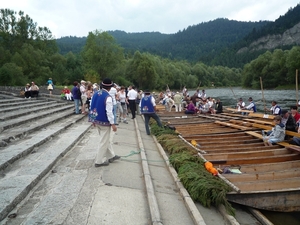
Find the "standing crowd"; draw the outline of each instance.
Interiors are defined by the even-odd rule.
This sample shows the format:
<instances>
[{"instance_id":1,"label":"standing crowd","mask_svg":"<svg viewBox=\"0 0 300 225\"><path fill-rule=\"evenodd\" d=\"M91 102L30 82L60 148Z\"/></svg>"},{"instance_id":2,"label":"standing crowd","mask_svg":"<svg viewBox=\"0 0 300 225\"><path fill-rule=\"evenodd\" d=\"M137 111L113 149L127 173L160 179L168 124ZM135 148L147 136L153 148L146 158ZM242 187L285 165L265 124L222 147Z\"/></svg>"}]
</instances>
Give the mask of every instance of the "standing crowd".
<instances>
[{"instance_id":1,"label":"standing crowd","mask_svg":"<svg viewBox=\"0 0 300 225\"><path fill-rule=\"evenodd\" d=\"M113 83L109 78L105 78L101 83L100 89L97 88L89 94L88 93L89 88L85 85L86 81L81 81L80 87L78 87L78 82L74 82L74 88L72 89L75 105L75 113L79 113L79 96L80 94L83 104L90 94L91 98L88 106L87 102L85 106L81 106L82 113L86 113L85 109L88 108L88 120L96 127L99 134L100 135L98 149L95 161L95 167L107 166L116 160L120 159L120 157L114 153L113 146L113 137L117 129L117 117L119 117L119 123L122 119L127 125L126 117L128 113L127 106L129 106L133 121L136 117L136 113L144 115L146 133L150 136L149 121L151 117L156 120L158 126L162 127L161 121L156 114L156 104L154 98L148 90L144 92L135 90L134 86L129 86L127 92L125 91L123 86L120 87ZM86 98L81 96L86 95ZM141 110L137 110L138 107Z\"/></svg>"}]
</instances>

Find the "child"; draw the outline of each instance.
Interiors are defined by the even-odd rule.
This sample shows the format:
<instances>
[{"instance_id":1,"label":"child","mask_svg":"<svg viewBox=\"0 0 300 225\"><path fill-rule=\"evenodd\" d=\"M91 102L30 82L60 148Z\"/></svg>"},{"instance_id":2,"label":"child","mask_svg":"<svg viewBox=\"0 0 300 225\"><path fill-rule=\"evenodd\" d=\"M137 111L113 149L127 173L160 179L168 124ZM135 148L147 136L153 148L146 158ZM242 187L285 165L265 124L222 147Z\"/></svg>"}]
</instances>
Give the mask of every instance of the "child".
<instances>
[{"instance_id":1,"label":"child","mask_svg":"<svg viewBox=\"0 0 300 225\"><path fill-rule=\"evenodd\" d=\"M274 121L275 125L272 129L272 131L268 136L264 136L263 138L265 146L272 146L272 144L283 141L285 137L285 127L281 122L281 116L278 115L274 117Z\"/></svg>"}]
</instances>

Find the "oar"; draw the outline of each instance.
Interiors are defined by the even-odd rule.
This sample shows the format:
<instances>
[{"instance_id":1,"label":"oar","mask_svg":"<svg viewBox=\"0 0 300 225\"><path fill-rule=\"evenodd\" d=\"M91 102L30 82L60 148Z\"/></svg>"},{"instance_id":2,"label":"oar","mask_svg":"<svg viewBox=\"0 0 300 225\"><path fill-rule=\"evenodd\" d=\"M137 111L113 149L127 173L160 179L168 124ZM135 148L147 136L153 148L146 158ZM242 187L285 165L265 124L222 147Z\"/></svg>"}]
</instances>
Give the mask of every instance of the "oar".
<instances>
[{"instance_id":1,"label":"oar","mask_svg":"<svg viewBox=\"0 0 300 225\"><path fill-rule=\"evenodd\" d=\"M265 115L266 113L266 105L264 96L263 87L262 79L260 76L260 81L262 94L262 98L264 103Z\"/></svg>"},{"instance_id":2,"label":"oar","mask_svg":"<svg viewBox=\"0 0 300 225\"><path fill-rule=\"evenodd\" d=\"M236 100L238 101L238 100L231 86L230 87L230 88Z\"/></svg>"},{"instance_id":3,"label":"oar","mask_svg":"<svg viewBox=\"0 0 300 225\"><path fill-rule=\"evenodd\" d=\"M298 88L298 69L296 69L296 105L298 106L299 97Z\"/></svg>"}]
</instances>

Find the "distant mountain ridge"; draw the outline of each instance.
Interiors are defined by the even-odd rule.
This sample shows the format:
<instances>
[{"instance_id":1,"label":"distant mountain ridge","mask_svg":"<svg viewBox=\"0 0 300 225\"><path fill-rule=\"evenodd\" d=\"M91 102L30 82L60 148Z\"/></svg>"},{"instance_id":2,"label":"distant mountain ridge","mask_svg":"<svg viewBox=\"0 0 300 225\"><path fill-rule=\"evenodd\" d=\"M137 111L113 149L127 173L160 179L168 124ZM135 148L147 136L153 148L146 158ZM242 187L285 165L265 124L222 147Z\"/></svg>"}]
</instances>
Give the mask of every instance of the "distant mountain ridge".
<instances>
[{"instance_id":1,"label":"distant mountain ridge","mask_svg":"<svg viewBox=\"0 0 300 225\"><path fill-rule=\"evenodd\" d=\"M201 61L208 65L219 65L231 67L242 67L245 63L249 62L267 50L271 50L275 48L281 48L286 49L299 44L300 34L300 3L295 7L289 9L287 13L273 22L269 21L249 22L243 22L221 18L211 21L202 23L188 27L174 34L163 34L159 32L128 33L119 30L107 32L113 36L118 44L123 47L126 53L133 53L136 51L147 52L171 59L184 60L191 62ZM70 51L74 53L79 53L85 43L87 38L65 37L56 40L62 55Z\"/></svg>"}]
</instances>

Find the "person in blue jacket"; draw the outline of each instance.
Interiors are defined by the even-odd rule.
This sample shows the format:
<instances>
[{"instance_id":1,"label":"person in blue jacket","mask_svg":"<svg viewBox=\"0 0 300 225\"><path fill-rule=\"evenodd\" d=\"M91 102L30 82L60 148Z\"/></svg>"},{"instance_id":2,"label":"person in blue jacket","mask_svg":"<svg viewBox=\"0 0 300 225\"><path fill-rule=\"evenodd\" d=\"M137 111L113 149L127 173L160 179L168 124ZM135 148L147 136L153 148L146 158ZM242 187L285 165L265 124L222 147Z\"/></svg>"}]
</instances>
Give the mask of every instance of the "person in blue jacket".
<instances>
[{"instance_id":1,"label":"person in blue jacket","mask_svg":"<svg viewBox=\"0 0 300 225\"><path fill-rule=\"evenodd\" d=\"M152 96L150 91L148 90L147 89L144 93L144 97L141 100L139 105L140 105L141 114L144 116L145 122L145 127L147 135L151 135L150 134L149 124L150 118L152 118L157 122L158 126L162 127L162 123L161 123L160 119L156 113L156 105L154 97Z\"/></svg>"},{"instance_id":2,"label":"person in blue jacket","mask_svg":"<svg viewBox=\"0 0 300 225\"><path fill-rule=\"evenodd\" d=\"M48 78L50 79L47 81L47 89L49 90L49 94L52 95L52 92L54 88L54 84L52 80L52 78Z\"/></svg>"}]
</instances>

